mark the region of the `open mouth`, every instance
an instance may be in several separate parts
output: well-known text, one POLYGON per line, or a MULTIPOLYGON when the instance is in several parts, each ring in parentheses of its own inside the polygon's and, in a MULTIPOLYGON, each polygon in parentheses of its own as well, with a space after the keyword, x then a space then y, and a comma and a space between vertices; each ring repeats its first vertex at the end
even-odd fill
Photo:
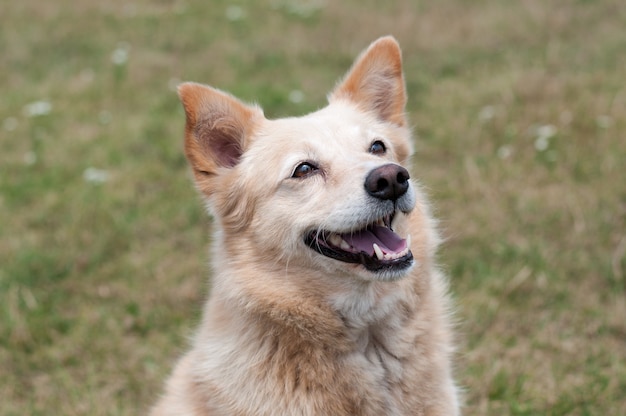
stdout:
POLYGON ((410 267, 413 262, 413 256, 410 250, 410 234, 405 240, 392 230, 391 225, 393 218, 393 214, 379 219, 359 230, 343 233, 327 231, 312 231, 305 236, 305 243, 311 248, 321 254, 334 259, 348 263, 362 264, 367 270, 375 272, 386 271, 398 271, 410 267))

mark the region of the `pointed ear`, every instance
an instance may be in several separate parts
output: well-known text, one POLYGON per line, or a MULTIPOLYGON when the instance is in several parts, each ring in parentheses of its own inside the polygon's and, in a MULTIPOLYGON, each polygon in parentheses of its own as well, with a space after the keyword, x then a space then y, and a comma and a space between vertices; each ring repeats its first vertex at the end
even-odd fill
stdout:
POLYGON ((186 116, 185 139, 185 153, 194 172, 198 184, 208 177, 215 175, 220 168, 231 168, 239 162, 241 156, 249 144, 256 122, 263 116, 262 112, 258 107, 248 106, 230 95, 207 86, 194 83, 183 83, 178 88, 178 93, 183 105, 186 116))
POLYGON ((329 100, 347 99, 355 103, 367 111, 373 111, 381 120, 391 122, 404 127, 406 123, 404 112, 406 101, 405 85, 402 70, 402 61, 400 48, 396 40, 390 36, 380 38, 374 42, 361 54, 345 77, 330 95, 329 100))

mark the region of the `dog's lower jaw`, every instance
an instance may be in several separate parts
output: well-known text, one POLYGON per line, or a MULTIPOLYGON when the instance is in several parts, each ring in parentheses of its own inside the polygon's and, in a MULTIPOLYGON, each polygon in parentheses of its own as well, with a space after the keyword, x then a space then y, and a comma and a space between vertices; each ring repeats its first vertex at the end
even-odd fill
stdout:
POLYGON ((394 282, 402 279, 409 275, 412 269, 416 266, 416 262, 411 255, 411 262, 407 265, 401 269, 387 268, 383 268, 376 271, 372 271, 366 270, 366 273, 362 274, 362 278, 367 281, 394 282))

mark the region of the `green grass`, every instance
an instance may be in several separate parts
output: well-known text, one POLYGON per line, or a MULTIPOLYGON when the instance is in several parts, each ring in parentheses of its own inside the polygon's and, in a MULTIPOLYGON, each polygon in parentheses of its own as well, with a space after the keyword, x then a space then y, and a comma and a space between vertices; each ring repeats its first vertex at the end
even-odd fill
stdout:
POLYGON ((207 286, 210 223, 192 186, 182 151, 183 114, 172 86, 183 79, 209 83, 262 105, 270 117, 301 114, 323 106, 326 94, 361 49, 381 34, 393 33, 403 46, 411 121, 416 125, 415 173, 428 188, 447 241, 440 252, 458 305, 460 340, 457 377, 466 390, 466 415, 626 415, 626 82, 626 11, 621 0, 575 0, 511 2, 502 0, 420 2, 410 1, 228 1, 50 1, 20 0, 0 5, 0 323, 0 413, 4 415, 127 415, 142 413, 154 400, 199 317, 207 286))

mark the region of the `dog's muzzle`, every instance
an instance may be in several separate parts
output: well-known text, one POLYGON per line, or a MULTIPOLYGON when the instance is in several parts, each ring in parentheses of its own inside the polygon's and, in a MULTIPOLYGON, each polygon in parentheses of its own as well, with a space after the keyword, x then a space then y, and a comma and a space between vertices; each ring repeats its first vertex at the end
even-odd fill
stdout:
POLYGON ((343 262, 362 264, 367 270, 375 272, 388 271, 400 271, 411 266, 413 262, 413 256, 410 250, 410 235, 405 240, 392 230, 392 224, 397 211, 409 212, 412 207, 405 207, 401 201, 409 189, 409 174, 406 169, 398 165, 389 163, 376 168, 368 173, 364 185, 367 194, 389 207, 391 212, 358 229, 345 232, 336 232, 325 230, 314 230, 305 235, 305 243, 314 250, 323 255, 343 262))

